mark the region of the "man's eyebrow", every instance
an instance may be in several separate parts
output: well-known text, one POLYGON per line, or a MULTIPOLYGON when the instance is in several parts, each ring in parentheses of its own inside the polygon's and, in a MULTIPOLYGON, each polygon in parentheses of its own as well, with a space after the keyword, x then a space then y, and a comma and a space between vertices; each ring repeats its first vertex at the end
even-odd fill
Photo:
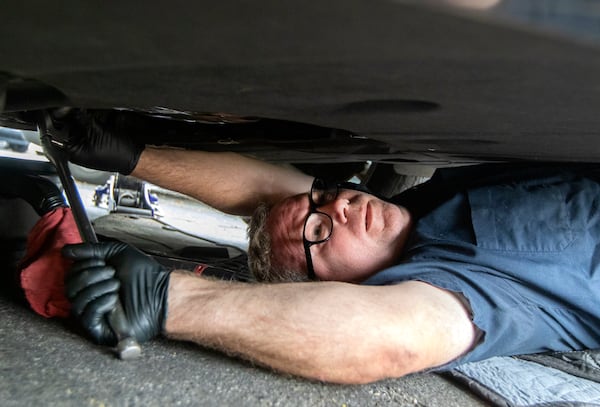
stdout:
POLYGON ((309 193, 302 194, 302 199, 296 199, 294 203, 293 208, 288 209, 294 212, 292 218, 294 223, 290 226, 297 226, 301 234, 300 237, 302 243, 302 235, 303 231, 304 223, 310 211, 310 204, 309 193), (306 197, 306 199, 303 198, 306 197))
POLYGON ((300 195, 305 195, 303 194, 299 194, 292 197, 288 198, 288 202, 284 204, 283 208, 279 208, 280 214, 279 216, 286 220, 288 224, 288 228, 292 227, 298 223, 303 224, 305 218, 308 213, 302 209, 302 203, 303 199, 298 199, 300 195))
POLYGON ((308 215, 308 214, 310 210, 310 206, 309 193, 305 193, 307 194, 302 194, 303 198, 296 201, 296 216, 302 225, 303 225, 304 221, 308 215), (306 198, 305 200, 304 198, 305 196, 306 198), (306 203, 306 205, 303 204, 306 203))

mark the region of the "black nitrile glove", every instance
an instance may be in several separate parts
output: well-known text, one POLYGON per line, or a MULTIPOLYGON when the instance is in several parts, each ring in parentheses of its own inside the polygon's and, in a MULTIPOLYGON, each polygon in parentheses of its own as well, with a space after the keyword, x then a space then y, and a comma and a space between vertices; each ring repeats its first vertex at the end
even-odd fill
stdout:
POLYGON ((72 308, 71 312, 83 328, 97 343, 105 345, 115 345, 118 339, 110 327, 107 317, 119 298, 131 330, 138 342, 144 342, 160 334, 163 330, 167 312, 167 300, 170 271, 142 252, 124 243, 116 242, 107 243, 87 243, 65 246, 62 255, 75 261, 67 275, 65 282, 67 298, 71 301, 72 308))
POLYGON ((52 139, 63 145, 57 147, 66 153, 69 161, 90 168, 106 171, 115 171, 128 176, 135 168, 145 145, 134 140, 130 134, 124 134, 122 121, 126 120, 125 116, 116 111, 106 110, 106 111, 66 110, 62 109, 51 112, 47 121, 47 130, 52 139))

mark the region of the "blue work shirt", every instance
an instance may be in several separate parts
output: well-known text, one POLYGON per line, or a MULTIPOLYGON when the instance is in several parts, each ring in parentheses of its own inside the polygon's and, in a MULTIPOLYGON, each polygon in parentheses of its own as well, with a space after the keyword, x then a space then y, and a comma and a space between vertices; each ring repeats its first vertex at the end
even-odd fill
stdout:
POLYGON ((550 350, 565 351, 600 347, 600 245, 600 213, 599 209, 600 185, 594 180, 569 172, 546 177, 475 188, 458 192, 417 221, 399 264, 372 276, 363 284, 384 285, 410 280, 422 281, 453 292, 461 293, 470 305, 474 324, 484 333, 474 349, 445 368, 449 368, 459 363, 484 359, 492 356, 536 353, 550 350))

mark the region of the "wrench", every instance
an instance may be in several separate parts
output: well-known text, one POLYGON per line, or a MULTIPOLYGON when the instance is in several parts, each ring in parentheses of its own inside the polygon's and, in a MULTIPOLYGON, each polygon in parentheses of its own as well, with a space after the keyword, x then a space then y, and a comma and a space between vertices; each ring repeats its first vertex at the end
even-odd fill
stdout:
MULTIPOLYGON (((94 243, 99 242, 87 215, 76 185, 71 175, 64 153, 55 147, 61 145, 60 141, 54 140, 47 132, 45 121, 46 117, 43 113, 40 118, 38 127, 42 144, 45 152, 49 159, 55 166, 59 177, 68 200, 77 226, 83 242, 94 243)), ((117 337, 118 342, 115 350, 121 360, 129 360, 137 358, 141 355, 141 347, 137 342, 129 326, 124 313, 121 302, 117 301, 115 308, 108 315, 108 320, 111 328, 117 337)))

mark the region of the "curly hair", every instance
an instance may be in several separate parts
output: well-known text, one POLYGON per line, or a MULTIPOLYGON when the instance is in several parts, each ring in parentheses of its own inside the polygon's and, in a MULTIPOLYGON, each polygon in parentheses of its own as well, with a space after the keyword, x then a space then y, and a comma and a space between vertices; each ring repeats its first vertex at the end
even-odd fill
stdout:
POLYGON ((292 282, 309 281, 305 272, 284 266, 277 266, 274 264, 275 254, 272 250, 272 244, 270 235, 267 230, 267 221, 270 211, 270 207, 265 204, 260 204, 253 214, 248 227, 249 246, 248 249, 248 267, 258 282, 292 282))

